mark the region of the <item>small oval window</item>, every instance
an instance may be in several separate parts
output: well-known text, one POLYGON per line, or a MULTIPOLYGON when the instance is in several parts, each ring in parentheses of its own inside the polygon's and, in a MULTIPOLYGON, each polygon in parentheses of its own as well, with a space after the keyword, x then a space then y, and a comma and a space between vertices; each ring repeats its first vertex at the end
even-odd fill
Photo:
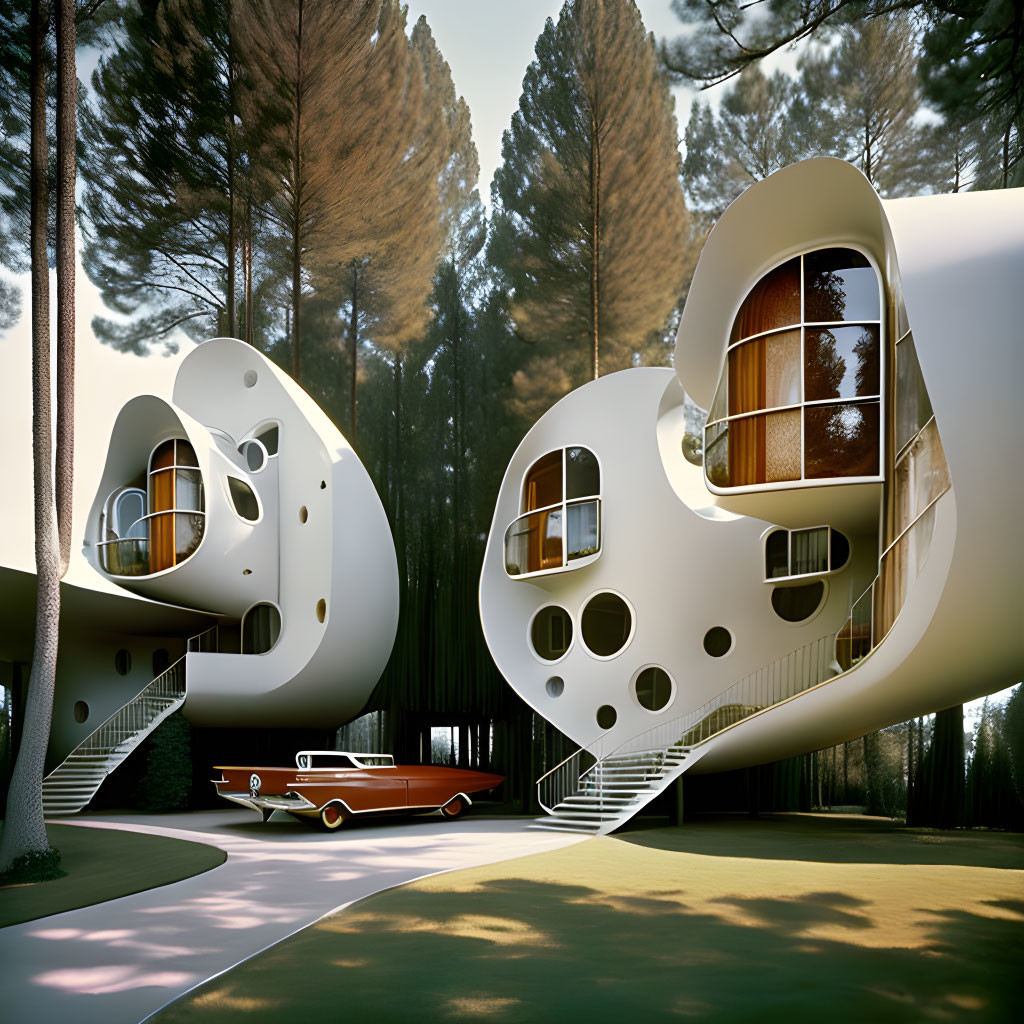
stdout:
POLYGON ((655 712, 663 710, 668 704, 672 695, 672 681, 667 672, 659 667, 651 666, 642 670, 637 677, 633 687, 638 701, 642 707, 649 711, 655 712))
POLYGON ((632 628, 632 616, 629 607, 621 597, 611 591, 595 595, 586 605, 581 616, 581 629, 583 641, 590 652, 599 657, 610 657, 621 651, 628 641, 632 628))
POLYGON ((603 705, 598 709, 596 717, 597 723, 601 729, 609 729, 613 727, 617 720, 617 713, 613 706, 607 705, 603 705))
POLYGON ((130 652, 126 649, 122 648, 116 652, 114 661, 115 669, 119 675, 125 676, 130 672, 132 664, 132 660, 130 652))
POLYGON ((785 621, 794 623, 806 620, 818 609, 824 595, 825 583, 819 580, 805 585, 786 587, 780 586, 773 589, 771 596, 772 607, 776 614, 785 621))
POLYGON ((261 603, 253 606, 243 615, 241 626, 241 648, 243 654, 263 654, 271 650, 276 644, 279 638, 281 626, 281 618, 279 610, 273 605, 268 603, 261 603))
POLYGON ((259 472, 266 466, 268 455, 268 451, 259 439, 251 439, 240 445, 240 451, 245 460, 249 472, 259 472))
POLYGON ((703 646, 706 653, 712 657, 721 657, 728 653, 732 646, 732 635, 726 627, 716 626, 708 630, 703 641, 703 646))
POLYGON ((89 714, 89 705, 84 701, 80 700, 75 702, 73 713, 76 723, 82 724, 87 721, 89 714))
POLYGON ((548 679, 545 686, 546 692, 550 697, 555 698, 561 696, 564 691, 564 681, 561 677, 555 676, 548 679))
POLYGON ((254 491, 246 482, 234 477, 228 477, 228 484, 231 500, 238 515, 248 521, 255 521, 259 519, 259 505, 254 491))
POLYGON ((548 606, 538 610, 531 627, 531 642, 534 650, 540 658, 546 661, 555 661, 563 656, 571 644, 573 632, 572 621, 567 611, 559 606, 548 606))

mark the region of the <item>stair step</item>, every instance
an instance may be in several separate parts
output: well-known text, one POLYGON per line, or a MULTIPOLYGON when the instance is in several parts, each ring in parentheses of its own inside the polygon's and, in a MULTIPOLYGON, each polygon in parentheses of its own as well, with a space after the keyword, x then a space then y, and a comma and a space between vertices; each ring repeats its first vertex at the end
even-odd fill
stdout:
POLYGON ((536 819, 536 824, 527 827, 541 827, 564 831, 570 831, 593 834, 600 828, 601 823, 594 823, 582 822, 571 819, 564 819, 553 817, 536 819))

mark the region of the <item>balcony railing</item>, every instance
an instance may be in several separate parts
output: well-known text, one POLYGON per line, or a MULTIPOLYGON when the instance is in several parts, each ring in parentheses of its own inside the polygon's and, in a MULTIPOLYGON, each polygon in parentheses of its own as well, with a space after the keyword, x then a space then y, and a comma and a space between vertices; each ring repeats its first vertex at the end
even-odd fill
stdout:
POLYGON ((555 571, 575 568, 574 561, 583 564, 599 553, 601 544, 601 502, 599 497, 565 502, 518 516, 506 530, 504 546, 506 572, 512 577, 517 578, 540 572, 555 571))

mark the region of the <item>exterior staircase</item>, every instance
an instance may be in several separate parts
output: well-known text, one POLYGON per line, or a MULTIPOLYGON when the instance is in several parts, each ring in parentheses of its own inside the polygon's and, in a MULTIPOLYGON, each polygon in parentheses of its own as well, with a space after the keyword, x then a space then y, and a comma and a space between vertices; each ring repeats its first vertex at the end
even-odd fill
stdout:
POLYGON ((134 748, 166 718, 185 702, 185 657, 182 657, 152 681, 127 704, 112 715, 80 743, 56 769, 46 776, 42 785, 44 814, 49 817, 72 815, 82 810, 92 799, 107 776, 117 768, 134 748))
POLYGON ((678 778, 699 755, 680 743, 666 748, 614 753, 598 761, 580 777, 575 791, 552 806, 548 815, 527 827, 592 835, 606 834, 627 821, 678 778))

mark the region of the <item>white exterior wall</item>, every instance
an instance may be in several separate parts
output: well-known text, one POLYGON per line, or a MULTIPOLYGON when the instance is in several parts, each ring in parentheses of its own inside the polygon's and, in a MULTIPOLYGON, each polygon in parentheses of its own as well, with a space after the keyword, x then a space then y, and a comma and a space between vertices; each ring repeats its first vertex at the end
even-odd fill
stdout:
POLYGON ((878 571, 878 530, 849 535, 854 555, 847 569, 831 579, 826 604, 810 621, 793 627, 771 611, 759 540, 769 521, 792 527, 829 524, 855 532, 877 523, 882 494, 880 485, 798 485, 745 495, 711 494, 700 470, 682 459, 682 389, 707 409, 714 397, 736 311, 764 272, 799 251, 851 244, 872 255, 886 288, 887 349, 895 343, 894 316, 902 295, 950 471, 952 487, 935 505, 935 532, 926 562, 890 632, 878 647, 850 672, 745 720, 713 738, 695 771, 715 771, 761 763, 850 739, 880 727, 983 695, 1016 682, 1024 672, 1024 555, 1015 535, 1024 497, 1020 448, 1024 418, 1018 392, 1024 381, 1020 286, 1024 278, 1024 194, 1013 190, 882 202, 858 170, 838 160, 812 160, 786 169, 744 192, 719 221, 702 251, 679 331, 675 370, 631 369, 586 385, 556 404, 529 432, 510 464, 499 495, 481 576, 480 599, 485 636, 500 670, 523 698, 571 738, 604 754, 663 718, 682 717, 748 673, 807 641, 839 630, 856 598, 878 571), (503 535, 518 513, 523 474, 539 456, 564 444, 583 444, 602 460, 603 553, 591 566, 560 574, 514 581, 504 573, 503 535), (577 632, 579 607, 591 593, 604 588, 621 592, 636 609, 637 629, 627 648, 610 661, 598 662, 577 643, 557 665, 545 667, 530 650, 526 626, 541 603, 559 603, 572 613, 577 632), (665 668, 676 682, 674 700, 659 716, 639 709, 628 687, 638 668, 653 663, 665 668), (710 625, 724 625, 734 633, 735 646, 726 658, 708 659, 700 643, 710 625), (596 708, 607 702, 620 713, 615 728, 603 733, 595 723, 596 708), (563 697, 548 697, 543 682, 555 673, 566 680, 563 697))

